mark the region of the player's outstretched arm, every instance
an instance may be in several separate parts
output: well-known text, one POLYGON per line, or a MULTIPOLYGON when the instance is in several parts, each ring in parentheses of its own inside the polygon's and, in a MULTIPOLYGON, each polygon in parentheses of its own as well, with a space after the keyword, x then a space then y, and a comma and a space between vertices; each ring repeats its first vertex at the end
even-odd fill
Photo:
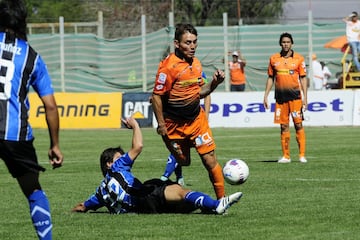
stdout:
POLYGON ((122 120, 122 121, 125 125, 128 128, 133 130, 132 146, 128 153, 131 159, 134 161, 141 152, 143 147, 143 139, 141 129, 138 123, 134 118, 130 117, 131 118, 123 119, 122 120))

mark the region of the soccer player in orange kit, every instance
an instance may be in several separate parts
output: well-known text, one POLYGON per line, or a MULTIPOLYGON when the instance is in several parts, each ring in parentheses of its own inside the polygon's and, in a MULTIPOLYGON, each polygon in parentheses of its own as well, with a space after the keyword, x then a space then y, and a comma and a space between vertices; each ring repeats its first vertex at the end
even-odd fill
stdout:
POLYGON ((302 164, 307 162, 305 155, 305 145, 306 141, 305 136, 305 132, 302 124, 303 120, 303 111, 305 111, 307 107, 307 88, 306 67, 304 57, 292 49, 293 41, 292 35, 288 33, 284 33, 280 35, 279 44, 281 47, 281 52, 274 54, 270 57, 268 69, 268 77, 265 89, 264 99, 263 101, 265 108, 269 108, 268 97, 270 90, 275 82, 275 92, 276 106, 274 116, 274 123, 280 124, 281 132, 281 143, 283 155, 281 159, 278 160, 279 163, 290 163, 290 142, 289 115, 291 114, 296 132, 296 139, 298 143, 299 151, 299 160, 302 164))
POLYGON ((157 133, 161 135, 165 144, 180 166, 186 166, 190 165, 190 148, 195 147, 208 173, 218 199, 225 196, 224 180, 221 165, 218 163, 215 152, 216 145, 205 113, 200 104, 200 99, 205 97, 215 90, 218 85, 224 81, 225 73, 218 69, 213 75, 212 80, 205 84, 202 75, 202 66, 199 60, 195 56, 196 49, 198 44, 197 39, 197 30, 190 24, 178 24, 176 27, 174 40, 175 52, 170 54, 167 58, 160 62, 155 82, 152 98, 152 105, 158 124, 157 133))

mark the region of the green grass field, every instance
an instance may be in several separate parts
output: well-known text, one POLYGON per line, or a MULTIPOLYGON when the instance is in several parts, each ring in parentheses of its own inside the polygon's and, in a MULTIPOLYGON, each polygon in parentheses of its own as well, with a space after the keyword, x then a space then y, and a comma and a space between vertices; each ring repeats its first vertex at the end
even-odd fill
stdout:
MULTIPOLYGON (((40 163, 48 168, 46 172, 41 174, 41 183, 50 200, 54 228, 53 233, 54 239, 95 239, 152 239, 156 240, 169 239, 229 239, 278 240, 309 239, 313 240, 336 239, 359 239, 360 233, 359 191, 360 177, 359 171, 360 167, 359 151, 360 127, 306 127, 308 164, 299 164, 298 154, 294 131, 292 130, 291 142, 292 164, 279 164, 275 161, 281 156, 279 128, 268 128, 240 129, 218 128, 213 130, 217 146, 218 161, 222 164, 232 158, 241 158, 248 163, 251 175, 245 184, 238 186, 225 185, 227 193, 242 191, 244 195, 240 202, 229 209, 228 214, 223 216, 194 214, 128 215, 108 215, 103 208, 96 213, 70 213, 71 209, 75 204, 84 200, 93 192, 102 179, 97 158, 105 147, 121 145, 126 149, 130 148, 131 130, 61 130, 61 144, 65 159, 63 167, 52 171, 47 161, 46 155, 49 142, 46 130, 35 129, 35 142, 40 163)), ((2 161, 0 165, 0 200, 0 239, 22 240, 37 239, 29 215, 28 205, 15 180, 11 177, 2 161)), ((143 129, 145 148, 136 162, 133 171, 142 180, 160 176, 163 171, 168 153, 154 129, 143 129)), ((214 195, 210 182, 197 154, 193 150, 191 166, 184 168, 185 182, 189 188, 214 195)))

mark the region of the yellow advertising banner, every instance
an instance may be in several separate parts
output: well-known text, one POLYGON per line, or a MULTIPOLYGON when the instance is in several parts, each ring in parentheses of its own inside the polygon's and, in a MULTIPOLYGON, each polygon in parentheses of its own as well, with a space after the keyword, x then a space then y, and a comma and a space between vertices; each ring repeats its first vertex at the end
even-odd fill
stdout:
MULTIPOLYGON (((121 128, 121 122, 122 93, 55 93, 56 102, 57 102, 60 119, 60 126, 62 129, 73 128, 121 128)), ((29 96, 30 105, 29 120, 33 128, 47 128, 45 116, 45 110, 40 99, 36 93, 30 93, 29 96)))

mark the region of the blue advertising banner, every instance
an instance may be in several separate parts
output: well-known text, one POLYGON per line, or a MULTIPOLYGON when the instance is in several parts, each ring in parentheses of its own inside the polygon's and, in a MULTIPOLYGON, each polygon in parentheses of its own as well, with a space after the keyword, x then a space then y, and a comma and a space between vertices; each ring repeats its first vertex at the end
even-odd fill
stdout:
POLYGON ((124 93, 122 96, 122 118, 127 118, 131 116, 137 120, 141 128, 142 127, 152 127, 153 113, 153 112, 150 101, 149 101, 151 94, 152 93, 124 93))

